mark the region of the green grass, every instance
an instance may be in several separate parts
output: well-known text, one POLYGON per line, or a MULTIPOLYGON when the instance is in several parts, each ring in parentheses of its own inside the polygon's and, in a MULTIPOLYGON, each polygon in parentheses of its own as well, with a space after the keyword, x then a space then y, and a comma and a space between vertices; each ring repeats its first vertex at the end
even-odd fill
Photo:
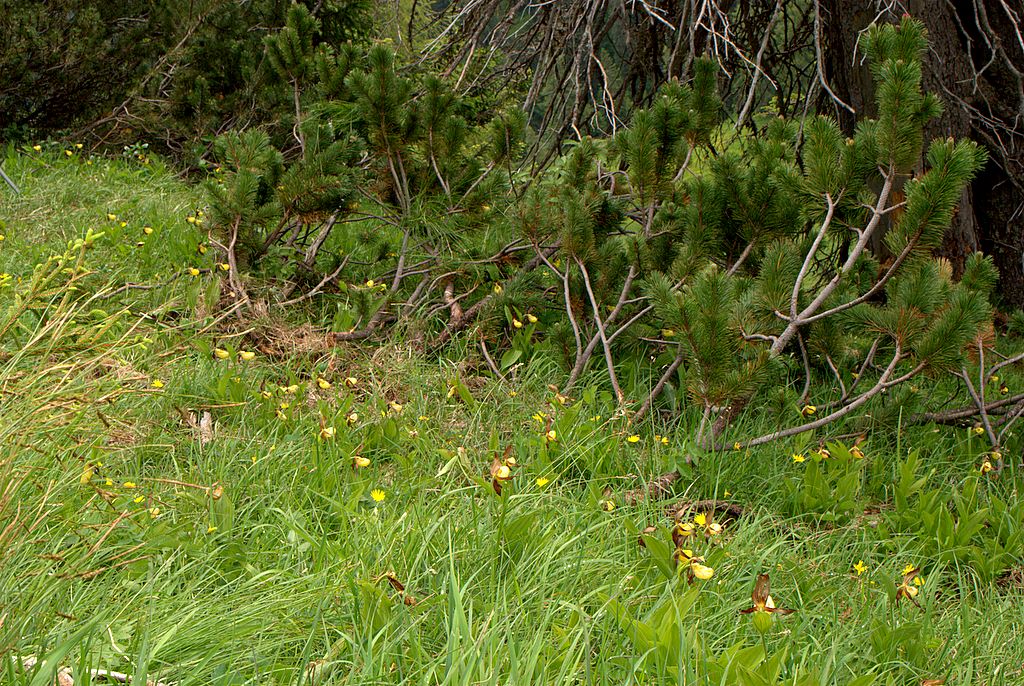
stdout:
MULTIPOLYGON (((0 298, 0 683, 39 685, 50 678, 46 671, 23 673, 13 656, 52 656, 47 665, 68 664, 86 684, 85 670, 98 667, 179 684, 309 684, 311 674, 321 684, 634 683, 743 684, 918 684, 923 678, 995 686, 1021 683, 1024 658, 1020 581, 994 581, 910 533, 878 530, 891 509, 892 485, 908 448, 919 448, 934 487, 959 490, 975 477, 981 446, 960 429, 927 427, 871 432, 857 495, 858 511, 832 521, 795 509, 787 482, 805 473, 790 455, 807 447, 797 441, 739 453, 697 455, 688 448, 694 417, 673 426, 630 427, 617 418, 598 380, 563 407, 548 389, 553 365, 541 356, 528 362, 514 386, 458 372, 457 359, 425 359, 399 342, 358 347, 323 345, 284 319, 216 323, 210 316, 219 294, 213 256, 196 253, 203 232, 185 219, 199 204, 198 195, 161 168, 97 159, 91 165, 57 151, 9 153, 5 168, 23 188, 23 197, 0 193, 0 271, 12 275, 0 298), (651 523, 663 526, 656 539, 668 540, 664 503, 625 504, 624 494, 684 459, 694 455, 675 494, 682 499, 723 498, 742 505, 746 513, 713 541, 692 544, 715 570, 712 580, 692 584, 664 573, 657 540, 641 549, 636 532, 651 523), (744 610, 758 573, 770 573, 776 604, 797 609, 759 636, 744 610), (494 453, 512 445, 519 465, 498 498, 486 475, 494 453), (918 608, 893 598, 903 568, 910 563, 924 569, 918 608), (216 423, 208 442, 186 419, 206 410, 216 423), (67 247, 90 227, 106 234, 86 251, 67 247), (69 253, 43 269, 52 279, 29 290, 35 265, 69 253), (456 376, 473 389, 470 401, 448 391, 456 376), (125 282, 163 286, 114 294, 125 282), (371 459, 369 468, 352 469, 356 453, 371 459), (181 271, 190 265, 210 270, 194 278, 181 271), (404 597, 386 580, 388 572, 405 586, 404 597), (320 440, 321 425, 337 429, 332 440, 320 440), (230 360, 216 359, 213 348, 229 350, 230 360), (779 677, 756 681, 771 666, 779 677)), ((1019 478, 1013 465, 980 491, 1015 503, 1019 478)), ((744 419, 752 431, 776 420, 767 412, 744 419)))

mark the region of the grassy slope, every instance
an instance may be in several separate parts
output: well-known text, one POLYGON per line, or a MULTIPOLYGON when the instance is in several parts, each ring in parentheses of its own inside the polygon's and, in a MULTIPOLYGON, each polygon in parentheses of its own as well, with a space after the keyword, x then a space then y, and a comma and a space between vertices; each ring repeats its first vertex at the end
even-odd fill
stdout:
MULTIPOLYGON (((792 444, 704 458, 679 490, 691 498, 728 497, 749 509, 715 544, 696 543, 716 573, 688 594, 685 581, 668 583, 636 538, 636 528, 665 521, 656 504, 624 505, 622 491, 656 474, 685 450, 685 424, 663 445, 647 425, 636 444, 599 395, 561 408, 544 387, 552 371, 539 359, 529 365, 514 388, 489 381, 474 389, 471 404, 447 395, 456 364, 423 359, 400 346, 337 348, 265 325, 214 327, 200 315, 218 298, 213 256, 196 253, 203 233, 186 220, 198 197, 161 169, 97 160, 91 165, 57 151, 10 155, 4 168, 24 187, 20 199, 0 191, 0 270, 28 282, 34 266, 92 227, 108 232, 84 257, 87 269, 72 296, 54 280, 0 340, 0 656, 67 651, 63 664, 113 669, 185 684, 305 683, 301 665, 324 657, 319 683, 617 683, 674 678, 689 684, 738 643, 756 650, 762 641, 744 615, 756 574, 770 571, 777 603, 800 610, 778 621, 764 638, 786 675, 815 673, 814 684, 843 684, 870 672, 897 685, 948 676, 950 684, 1015 684, 1024 679, 1024 627, 1019 623, 1020 589, 981 582, 967 570, 921 557, 908 536, 878 537, 869 515, 830 528, 787 516, 784 481, 804 468, 791 461, 792 444), (677 607, 654 635, 670 638, 673 624, 689 647, 674 665, 644 663, 643 633, 617 623, 609 597, 641 616, 653 607, 677 607), (493 446, 514 445, 520 466, 500 499, 483 479, 493 446), (924 567, 923 610, 891 601, 895 583, 906 563, 924 567), (204 442, 184 417, 207 410, 215 421, 214 439, 204 442), (160 288, 98 299, 106 284, 161 283, 160 288), (391 571, 416 601, 408 606, 381 575, 391 571), (538 411, 554 417, 555 442, 545 441, 546 419, 532 419, 538 411), (353 471, 350 457, 357 452, 371 459, 370 467, 353 471), (321 424, 338 430, 333 440, 319 440, 321 424), (190 265, 210 270, 195 278, 181 271, 190 265), (210 355, 214 345, 230 351, 229 361, 210 355), (618 507, 603 511, 604 487, 618 507), (861 577, 851 571, 859 559, 869 568, 861 577), (254 350, 256 358, 243 363, 240 350, 254 350)), ((975 463, 965 436, 921 429, 903 433, 898 445, 873 436, 866 445, 869 480, 878 496, 893 479, 898 455, 917 444, 940 480, 961 483, 975 463)), ((0 682, 38 685, 3 659, 0 682)), ((0 310, 16 304, 7 285, 0 310)), ((1008 472, 998 487, 1008 494, 1014 487, 1008 472)))

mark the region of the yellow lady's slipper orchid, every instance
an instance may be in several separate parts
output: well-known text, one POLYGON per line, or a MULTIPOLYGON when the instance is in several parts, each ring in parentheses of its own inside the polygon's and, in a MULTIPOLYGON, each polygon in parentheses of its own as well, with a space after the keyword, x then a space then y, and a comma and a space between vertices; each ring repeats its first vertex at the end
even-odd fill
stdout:
POLYGON ((250 361, 254 359, 257 354, 253 351, 241 351, 239 357, 244 361, 250 361))
POLYGON ((222 360, 230 358, 230 354, 227 350, 219 348, 215 348, 214 354, 217 358, 222 360))
POLYGON ((325 426, 320 429, 319 436, 320 440, 330 440, 334 438, 336 434, 336 429, 332 426, 325 426))
POLYGON ((197 276, 200 274, 200 270, 196 268, 192 267, 188 268, 188 272, 192 277, 197 276))
POLYGON ((323 390, 331 389, 332 385, 329 381, 322 377, 318 377, 316 382, 318 387, 323 390))
POLYGON ((353 466, 356 468, 363 468, 368 467, 372 462, 367 458, 357 454, 353 456, 353 466))

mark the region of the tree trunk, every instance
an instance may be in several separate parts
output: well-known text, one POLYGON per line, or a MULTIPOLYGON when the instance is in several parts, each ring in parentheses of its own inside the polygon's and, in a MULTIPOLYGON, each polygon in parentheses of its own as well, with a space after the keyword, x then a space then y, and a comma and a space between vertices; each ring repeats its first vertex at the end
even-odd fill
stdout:
MULTIPOLYGON (((949 137, 973 139, 988 149, 990 159, 984 170, 964 192, 959 208, 937 254, 951 260, 955 276, 961 275, 966 257, 979 249, 992 256, 1000 272, 999 292, 1004 306, 1024 308, 1024 92, 1020 75, 1024 70, 1024 46, 1019 43, 1017 28, 998 0, 959 0, 943 3, 926 0, 909 0, 906 5, 911 14, 924 22, 929 32, 929 53, 924 63, 923 88, 938 95, 944 103, 944 113, 925 128, 926 140, 949 137)), ((824 74, 834 93, 856 111, 856 116, 837 104, 835 110, 841 126, 851 134, 857 117, 875 115, 871 76, 856 46, 860 34, 876 16, 876 8, 858 0, 822 0, 824 74)), ((900 21, 895 12, 882 13, 879 21, 900 21)))

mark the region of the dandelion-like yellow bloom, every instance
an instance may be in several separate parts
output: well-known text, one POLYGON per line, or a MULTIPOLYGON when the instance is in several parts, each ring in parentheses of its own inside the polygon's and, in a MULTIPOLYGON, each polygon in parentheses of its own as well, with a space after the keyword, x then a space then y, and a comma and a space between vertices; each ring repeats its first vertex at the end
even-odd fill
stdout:
POLYGON ((152 380, 151 385, 154 388, 159 389, 164 387, 164 382, 158 378, 152 380))
POLYGON ((316 381, 317 385, 320 389, 325 390, 329 389, 333 386, 329 381, 322 377, 318 377, 316 381))
POLYGON ((627 442, 632 443, 638 443, 640 441, 640 437, 637 435, 631 435, 627 438, 627 442))
POLYGON ((126 489, 135 489, 137 486, 135 482, 127 481, 125 481, 122 486, 126 489))
POLYGON ((379 503, 385 500, 386 496, 385 492, 380 489, 373 489, 370 494, 374 502, 379 503))
POLYGON ((227 350, 219 348, 215 348, 214 355, 219 359, 227 359, 230 357, 230 353, 227 350))
POLYGON ((542 488, 543 487, 549 483, 549 479, 544 477, 538 477, 535 482, 537 486, 542 488))
POLYGON ((799 454, 795 453, 792 455, 792 459, 794 463, 800 463, 805 462, 806 458, 803 454, 799 454))
POLYGON ((984 433, 984 428, 981 426, 975 426, 971 431, 976 435, 980 435, 984 433))

